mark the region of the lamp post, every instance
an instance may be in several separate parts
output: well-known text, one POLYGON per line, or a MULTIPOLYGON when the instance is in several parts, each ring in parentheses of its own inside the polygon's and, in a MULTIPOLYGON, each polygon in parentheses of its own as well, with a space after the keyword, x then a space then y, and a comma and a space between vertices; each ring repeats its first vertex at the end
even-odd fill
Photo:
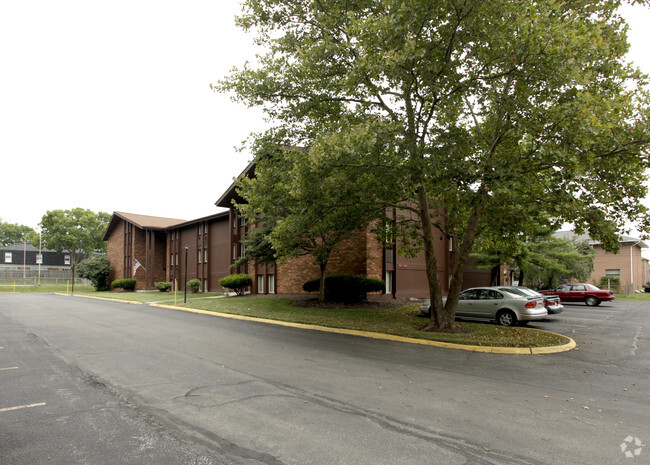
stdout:
POLYGON ((188 258, 188 246, 186 243, 185 248, 185 271, 184 298, 184 303, 186 303, 187 299, 187 278, 188 258))

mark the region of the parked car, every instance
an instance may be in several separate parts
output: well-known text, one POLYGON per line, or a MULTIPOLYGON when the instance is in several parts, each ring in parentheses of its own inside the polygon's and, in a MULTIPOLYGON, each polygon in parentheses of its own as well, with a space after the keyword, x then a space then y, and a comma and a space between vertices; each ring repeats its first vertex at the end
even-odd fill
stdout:
POLYGON ((495 286, 496 288, 526 296, 541 297, 544 299, 544 304, 548 314, 559 314, 564 310, 564 306, 561 303, 560 297, 556 295, 545 295, 523 286, 495 286))
POLYGON ((595 286, 590 284, 580 283, 574 284, 565 284, 554 290, 545 290, 539 291, 545 295, 558 295, 562 302, 584 302, 590 306, 595 306, 604 301, 612 301, 616 298, 611 290, 602 290, 595 286))
MULTIPOLYGON (((487 287, 471 288, 460 293, 456 316, 461 317, 484 318, 492 320, 503 326, 513 326, 520 322, 546 319, 547 313, 542 297, 525 296, 504 290, 487 287)), ((430 301, 426 301, 420 308, 423 314, 430 315, 430 301)), ((447 302, 445 297, 442 302, 447 302)))

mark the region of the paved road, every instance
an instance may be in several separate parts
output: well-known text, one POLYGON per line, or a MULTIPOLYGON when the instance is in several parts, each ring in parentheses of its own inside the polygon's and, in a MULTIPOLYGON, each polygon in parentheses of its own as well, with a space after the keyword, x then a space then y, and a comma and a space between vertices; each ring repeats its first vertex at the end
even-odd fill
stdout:
POLYGON ((650 351, 646 336, 650 323, 650 304, 618 301, 595 308, 569 304, 563 314, 534 325, 571 335, 580 345, 575 351, 550 355, 503 355, 475 353, 302 330, 142 306, 49 295, 0 294, 0 419, 0 464, 15 465, 43 463, 81 464, 216 463, 251 464, 559 464, 650 463, 650 449, 634 446, 635 438, 650 442, 650 351), (641 455, 626 459, 620 444, 641 455))

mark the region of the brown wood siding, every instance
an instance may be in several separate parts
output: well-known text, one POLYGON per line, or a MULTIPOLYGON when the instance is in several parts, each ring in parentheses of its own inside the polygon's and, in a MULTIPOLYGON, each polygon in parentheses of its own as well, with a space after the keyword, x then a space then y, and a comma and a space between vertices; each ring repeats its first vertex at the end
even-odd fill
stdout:
POLYGON ((230 274, 230 235, 230 222, 228 217, 221 217, 211 221, 209 225, 209 229, 208 268, 209 292, 223 292, 224 290, 219 284, 219 280, 230 274))

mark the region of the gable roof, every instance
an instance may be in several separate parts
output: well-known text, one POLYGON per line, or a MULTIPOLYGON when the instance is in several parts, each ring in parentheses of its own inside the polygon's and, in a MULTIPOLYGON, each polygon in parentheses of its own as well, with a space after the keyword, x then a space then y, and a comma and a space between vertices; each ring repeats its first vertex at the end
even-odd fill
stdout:
MULTIPOLYGON (((239 198, 239 197, 236 191, 236 186, 234 181, 231 185, 222 195, 215 203, 216 206, 230 209, 232 206, 232 201, 239 198)), ((255 162, 251 162, 244 170, 236 179, 240 180, 247 176, 251 177, 254 176, 255 162)))
POLYGON ((156 230, 163 230, 176 225, 186 222, 186 220, 151 216, 121 212, 114 212, 109 222, 106 232, 104 233, 103 240, 107 240, 109 235, 121 220, 128 222, 141 229, 156 230))

